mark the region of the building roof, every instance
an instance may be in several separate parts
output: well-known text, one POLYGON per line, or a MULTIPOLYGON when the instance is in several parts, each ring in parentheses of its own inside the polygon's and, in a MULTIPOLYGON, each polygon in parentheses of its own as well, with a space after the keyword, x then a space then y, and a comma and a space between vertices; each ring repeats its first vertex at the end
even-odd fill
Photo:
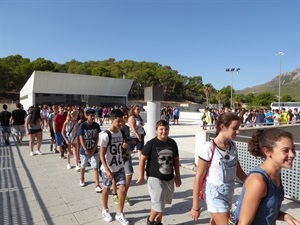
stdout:
POLYGON ((65 94, 88 95, 115 96, 127 96, 134 80, 95 76, 87 75, 74 74, 64 73, 46 72, 42 71, 34 71, 23 87, 20 92, 20 97, 25 96, 32 93, 48 93, 65 94))

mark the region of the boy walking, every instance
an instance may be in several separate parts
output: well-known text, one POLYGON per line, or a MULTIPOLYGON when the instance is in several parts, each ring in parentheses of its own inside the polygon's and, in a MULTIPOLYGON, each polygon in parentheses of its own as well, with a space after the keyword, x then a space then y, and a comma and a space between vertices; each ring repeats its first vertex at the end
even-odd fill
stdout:
POLYGON ((3 110, 0 114, 0 119, 2 134, 4 142, 5 140, 5 145, 8 146, 10 145, 9 138, 11 133, 10 122, 11 114, 8 110, 7 112, 8 106, 5 104, 3 104, 3 110))
POLYGON ((124 168, 124 164, 122 156, 122 151, 123 137, 121 132, 119 129, 122 125, 124 113, 120 109, 115 109, 110 112, 111 124, 108 130, 109 134, 105 132, 101 135, 100 150, 100 158, 102 163, 101 167, 102 175, 103 188, 102 195, 102 202, 103 206, 102 215, 103 219, 107 222, 111 222, 112 218, 108 209, 108 197, 110 188, 113 180, 119 188, 118 199, 118 209, 115 218, 118 221, 123 225, 127 225, 130 223, 126 218, 123 213, 124 204, 126 195, 126 180, 124 168))
POLYGON ((80 186, 85 186, 85 178, 84 180, 85 169, 87 166, 89 161, 92 168, 93 168, 94 174, 95 184, 96 182, 95 192, 100 193, 102 189, 99 183, 99 170, 98 172, 99 164, 99 155, 97 146, 99 138, 99 134, 101 131, 99 124, 95 122, 95 113, 96 113, 94 109, 89 109, 85 111, 86 121, 81 123, 78 129, 78 134, 80 141, 80 155, 81 165, 80 172, 81 176, 80 181, 80 186))
POLYGON ((137 184, 142 184, 144 181, 144 173, 145 163, 147 160, 146 173, 149 193, 151 198, 152 205, 150 214, 147 218, 147 225, 162 225, 163 212, 166 204, 171 204, 174 191, 174 181, 178 188, 181 184, 179 165, 179 156, 177 144, 174 140, 168 137, 169 133, 169 125, 166 120, 161 120, 156 123, 156 137, 148 141, 142 152, 139 164, 139 176, 137 184), (175 178, 174 175, 174 170, 175 172, 175 178))

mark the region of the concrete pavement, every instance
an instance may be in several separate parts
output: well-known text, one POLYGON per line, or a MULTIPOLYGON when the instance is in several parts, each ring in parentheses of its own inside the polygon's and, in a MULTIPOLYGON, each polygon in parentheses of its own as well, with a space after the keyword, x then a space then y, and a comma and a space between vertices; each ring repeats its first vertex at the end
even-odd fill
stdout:
MULTIPOLYGON (((95 186, 93 180, 93 171, 88 169, 85 176, 86 187, 79 187, 79 172, 74 171, 73 157, 71 160, 72 170, 67 170, 66 160, 59 158, 59 155, 49 151, 49 133, 44 131, 44 142, 41 149, 44 154, 42 155, 29 156, 29 149, 27 136, 21 147, 14 144, 15 139, 10 138, 11 146, 5 146, 2 139, 0 149, 0 224, 7 225, 25 224, 28 225, 64 225, 121 224, 115 220, 107 224, 102 218, 101 215, 102 206, 101 201, 101 194, 94 192, 95 186)), ((200 219, 196 222, 192 221, 189 215, 192 203, 192 191, 193 181, 195 173, 191 169, 194 163, 195 133, 197 130, 201 130, 199 118, 195 118, 188 116, 182 116, 179 121, 179 125, 171 125, 170 136, 175 139, 179 147, 180 153, 182 186, 175 189, 174 197, 172 205, 167 205, 164 215, 163 220, 164 225, 179 225, 208 224, 209 216, 204 202, 201 202, 202 211, 200 219)), ((139 186, 135 184, 137 177, 136 172, 133 177, 133 182, 128 194, 133 205, 129 207, 125 205, 124 212, 130 223, 139 225, 146 224, 146 218, 149 214, 151 204, 146 184, 139 186)), ((285 199, 282 208, 300 220, 300 203, 285 199)), ((109 201, 110 212, 114 218, 117 207, 112 200, 112 196, 110 196, 109 201)), ((238 198, 241 188, 237 183, 235 190, 235 194, 234 199, 238 198)), ((133 160, 135 172, 137 170, 137 155, 133 160)), ((103 125, 102 130, 106 129, 108 125, 103 125)), ((277 225, 286 223, 278 222, 277 225)))

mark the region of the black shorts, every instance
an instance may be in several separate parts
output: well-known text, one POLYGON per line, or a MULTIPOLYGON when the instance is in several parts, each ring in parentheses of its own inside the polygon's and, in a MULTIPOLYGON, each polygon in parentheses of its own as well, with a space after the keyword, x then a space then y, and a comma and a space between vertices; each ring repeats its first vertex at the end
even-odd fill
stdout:
POLYGON ((43 131, 41 130, 43 129, 30 129, 28 130, 29 134, 35 134, 43 131))

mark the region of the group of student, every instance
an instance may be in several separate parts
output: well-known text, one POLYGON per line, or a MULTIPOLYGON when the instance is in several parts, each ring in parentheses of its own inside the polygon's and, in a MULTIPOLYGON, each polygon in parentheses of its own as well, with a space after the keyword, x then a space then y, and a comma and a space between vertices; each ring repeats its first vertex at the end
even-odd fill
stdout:
MULTIPOLYGON (((142 185, 145 181, 145 171, 149 193, 151 200, 151 209, 146 221, 147 225, 162 225, 163 212, 166 204, 171 204, 175 187, 181 186, 179 155, 178 146, 174 140, 169 137, 169 123, 165 120, 159 120, 156 124, 156 137, 144 144, 145 132, 143 126, 143 121, 139 113, 140 109, 138 105, 133 105, 129 111, 118 109, 111 110, 109 130, 102 132, 99 123, 95 122, 95 109, 88 108, 84 111, 80 109, 72 109, 65 115, 63 106, 53 106, 53 118, 49 117, 49 128, 53 130, 57 149, 64 158, 61 142, 65 141, 69 150, 78 146, 80 151, 74 152, 75 165, 79 167, 80 173, 80 186, 85 186, 85 170, 89 163, 94 172, 94 177, 96 186, 95 191, 102 192, 102 216, 105 222, 111 222, 113 219, 108 208, 108 198, 110 189, 113 189, 114 200, 117 200, 118 208, 114 218, 123 225, 130 224, 124 213, 124 204, 128 199, 127 195, 132 179, 133 170, 131 154, 134 149, 138 149, 139 167, 137 184, 142 185), (99 176, 103 182, 101 186, 99 176)), ((233 141, 238 133, 241 123, 240 117, 234 113, 228 112, 219 115, 216 121, 216 135, 214 139, 205 143, 198 152, 198 164, 193 187, 193 201, 190 213, 193 220, 197 220, 200 216, 199 197, 202 179, 207 169, 204 196, 208 211, 211 217, 210 225, 240 224, 258 224, 275 225, 277 220, 285 221, 291 225, 300 225, 300 222, 287 213, 279 211, 284 197, 284 193, 280 178, 281 168, 291 169, 296 155, 292 134, 277 127, 273 127, 266 129, 260 129, 254 132, 249 142, 249 153, 265 161, 246 175, 239 164, 238 157, 238 149, 233 141), (237 177, 244 183, 241 194, 232 211, 232 199, 234 191, 234 184, 237 177)), ((43 123, 36 118, 40 118, 40 107, 33 107, 26 119, 26 131, 30 136, 30 152, 33 152, 32 141, 43 128, 43 123)), ((37 145, 39 151, 39 141, 37 145)))
POLYGON ((214 139, 205 143, 198 154, 198 164, 193 189, 193 204, 190 213, 191 217, 196 220, 200 217, 201 211, 199 204, 199 194, 201 190, 202 178, 207 173, 205 181, 204 197, 207 207, 207 209, 211 216, 210 224, 215 225, 237 224, 242 225, 252 224, 255 225, 275 225, 277 220, 285 221, 291 225, 300 225, 300 222, 287 213, 280 211, 281 204, 284 198, 284 192, 280 177, 281 169, 286 168, 291 169, 296 155, 292 134, 277 127, 271 127, 267 129, 259 129, 253 133, 252 137, 248 143, 249 153, 256 157, 263 158, 263 163, 259 166, 253 169, 247 176, 242 169, 238 160, 238 150, 233 140, 239 132, 241 121, 238 115, 229 112, 219 115, 216 124, 216 135, 214 139), (232 205, 232 199, 234 192, 234 184, 237 176, 243 183, 242 193, 235 205, 234 211, 231 209, 232 205))
MULTIPOLYGON (((89 127, 83 128, 78 134, 80 139, 81 147, 80 155, 82 160, 81 165, 85 169, 85 162, 90 161, 95 174, 95 182, 99 184, 98 166, 100 163, 100 174, 102 181, 102 217, 104 221, 111 222, 113 219, 109 210, 108 203, 109 192, 112 187, 113 191, 113 201, 117 200, 118 207, 114 218, 123 225, 128 225, 129 223, 123 211, 125 202, 128 201, 127 193, 132 179, 133 170, 131 153, 136 146, 139 160, 139 173, 137 184, 144 184, 144 172, 146 172, 149 193, 151 198, 152 206, 147 221, 147 225, 162 225, 162 218, 164 209, 166 204, 171 204, 175 185, 179 188, 181 181, 179 167, 179 157, 178 148, 176 142, 168 137, 169 133, 169 124, 164 120, 158 121, 156 125, 156 137, 150 140, 144 145, 144 140, 145 132, 143 128, 143 122, 139 114, 140 109, 138 105, 133 105, 128 115, 127 111, 119 109, 113 109, 110 114, 110 126, 106 131, 102 132, 99 139, 100 132, 98 123, 94 122, 95 118, 95 111, 89 108, 85 113, 89 127), (98 153, 97 147, 99 142, 100 149, 98 153), (89 137, 83 134, 94 134, 89 137)), ((80 185, 84 187, 84 172, 81 173, 80 185)))

